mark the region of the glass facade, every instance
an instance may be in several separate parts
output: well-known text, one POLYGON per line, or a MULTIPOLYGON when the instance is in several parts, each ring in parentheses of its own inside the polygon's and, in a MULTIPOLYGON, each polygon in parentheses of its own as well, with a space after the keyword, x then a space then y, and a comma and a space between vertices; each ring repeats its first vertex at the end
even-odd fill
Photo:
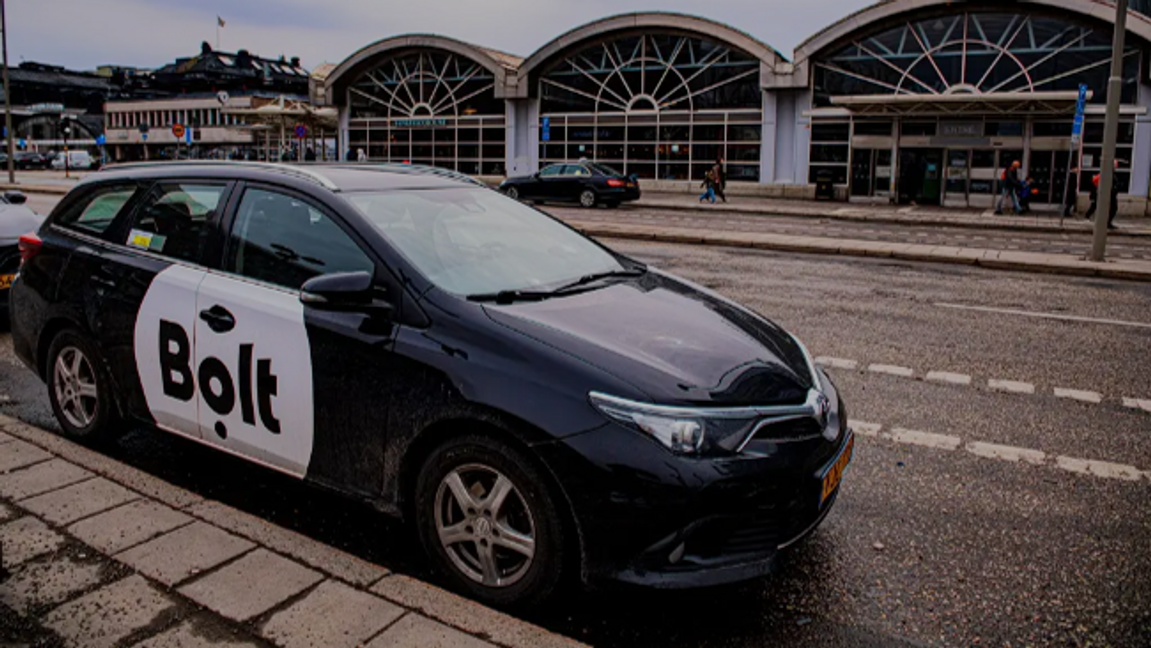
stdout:
POLYGON ((730 180, 758 181, 762 134, 762 98, 759 83, 760 60, 715 42, 697 37, 648 32, 592 43, 556 62, 540 76, 541 115, 539 156, 541 167, 555 162, 593 159, 639 177, 677 180, 700 179, 720 155, 726 159, 730 180))
POLYGON ((479 63, 452 53, 436 50, 420 50, 396 55, 379 62, 350 85, 348 90, 349 110, 348 148, 352 151, 363 150, 370 161, 405 162, 443 167, 470 174, 503 175, 505 170, 506 122, 504 101, 494 97, 494 75, 479 63))

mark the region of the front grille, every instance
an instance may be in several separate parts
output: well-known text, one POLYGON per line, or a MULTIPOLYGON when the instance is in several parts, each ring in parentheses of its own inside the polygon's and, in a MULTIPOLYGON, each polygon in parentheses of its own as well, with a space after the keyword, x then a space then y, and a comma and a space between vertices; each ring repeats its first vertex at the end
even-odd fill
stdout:
POLYGON ((769 508, 763 508, 749 515, 708 519, 694 529, 686 541, 685 556, 689 562, 706 562, 767 554, 776 550, 779 545, 792 539, 815 521, 819 515, 818 502, 810 497, 803 497, 801 492, 796 491, 787 499, 769 508))
POLYGON ((752 437, 756 440, 775 441, 779 442, 788 441, 803 441, 821 437, 822 431, 817 421, 813 418, 805 417, 761 426, 752 437))

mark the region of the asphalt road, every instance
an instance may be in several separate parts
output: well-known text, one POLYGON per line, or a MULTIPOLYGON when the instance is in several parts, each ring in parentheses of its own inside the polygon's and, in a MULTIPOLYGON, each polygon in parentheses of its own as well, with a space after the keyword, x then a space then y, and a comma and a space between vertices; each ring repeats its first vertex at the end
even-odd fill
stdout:
MULTIPOLYGON (((575 592, 526 618, 599 646, 890 646, 973 645, 1148 646, 1151 640, 1151 482, 1145 474, 1127 482, 1105 465, 1089 476, 1060 467, 1091 459, 1151 470, 1151 413, 1123 406, 1123 398, 1151 399, 1151 286, 1126 282, 1019 274, 962 267, 685 246, 608 241, 613 247, 726 294, 773 318, 804 339, 815 355, 856 361, 857 369, 830 369, 856 423, 882 424, 884 437, 861 436, 837 506, 816 533, 784 558, 776 575, 737 587, 682 593, 618 590, 575 592), (967 447, 974 441, 1014 449, 1017 461, 979 456, 967 447), (1056 387, 1098 392, 1102 402, 1094 404, 1054 397, 1056 387), (987 387, 995 378, 1029 383, 1033 394, 1000 393, 987 387), (971 385, 940 384, 923 380, 929 370, 968 375, 971 385), (1039 318, 1007 312, 963 310, 940 304, 1090 318, 1086 321, 1039 318), (902 366, 914 372, 911 379, 868 370, 871 364, 902 366), (1027 463, 1041 451, 1042 465, 1027 463)), ((153 474, 396 570, 429 578, 420 550, 407 529, 357 504, 166 435, 136 430, 105 452, 153 474)), ((54 429, 43 386, 12 357, 7 339, 0 340, 0 411, 54 429)))
MULTIPOLYGON (((890 224, 776 215, 748 215, 717 211, 704 204, 698 211, 666 210, 635 206, 616 209, 585 209, 548 205, 543 209, 561 218, 606 223, 705 229, 709 231, 771 233, 798 236, 805 236, 1017 251, 1039 252, 1085 256, 1092 246, 1089 233, 1046 233, 986 230, 935 225, 890 224)), ((1119 237, 1110 237, 1107 248, 1109 258, 1151 260, 1151 237, 1119 237)), ((1020 220, 1031 221, 1030 217, 1022 216, 1020 220)))

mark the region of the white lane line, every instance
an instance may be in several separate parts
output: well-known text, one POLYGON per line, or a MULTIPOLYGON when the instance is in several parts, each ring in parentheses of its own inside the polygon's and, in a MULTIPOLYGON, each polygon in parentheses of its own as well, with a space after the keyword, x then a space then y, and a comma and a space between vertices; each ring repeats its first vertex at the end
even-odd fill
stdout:
POLYGON ((935 303, 935 306, 944 308, 975 311, 999 314, 1005 314, 1047 319, 1077 322, 1091 323, 1151 329, 1151 322, 1137 322, 1100 318, 1096 318, 1059 314, 989 307, 944 303, 935 303))
POLYGON ((858 362, 854 360, 825 356, 816 357, 814 361, 821 366, 849 370, 853 370, 857 368, 858 362))
POLYGON ((971 442, 966 445, 967 451, 976 456, 1004 460, 1016 463, 1023 462, 1035 465, 1041 465, 1046 463, 1046 455, 1043 451, 979 442, 971 442))
POLYGON ((1130 481, 1138 481, 1143 477, 1143 472, 1133 466, 1102 461, 1081 459, 1063 456, 1057 456, 1056 461, 1056 467, 1071 472, 1108 478, 1119 479, 1130 481))
POLYGON ((931 371, 926 376, 926 381, 939 382, 960 385, 970 385, 972 381, 971 375, 937 371, 931 371))
POLYGON ((876 364, 870 364, 867 370, 874 373, 879 373, 909 378, 914 375, 913 369, 906 367, 892 365, 876 364))
POLYGON ((1151 399, 1138 399, 1123 397, 1123 403, 1124 407, 1136 409, 1141 409, 1148 412, 1151 412, 1151 399))
POLYGON ((1030 383, 1004 380, 988 379, 988 387, 993 390, 1011 393, 1026 394, 1034 394, 1035 390, 1034 385, 1030 383))
POLYGON ((1056 387, 1054 390, 1055 397, 1059 398, 1075 400, 1087 403, 1098 404, 1102 402, 1103 396, 1097 392, 1056 387))
POLYGON ((882 433, 881 437, 897 442, 945 450, 956 450, 960 445, 962 440, 958 437, 900 428, 894 428, 890 432, 882 433))
POLYGON ((880 424, 858 421, 850 421, 850 427, 856 434, 869 437, 878 437, 879 433, 882 428, 880 424))

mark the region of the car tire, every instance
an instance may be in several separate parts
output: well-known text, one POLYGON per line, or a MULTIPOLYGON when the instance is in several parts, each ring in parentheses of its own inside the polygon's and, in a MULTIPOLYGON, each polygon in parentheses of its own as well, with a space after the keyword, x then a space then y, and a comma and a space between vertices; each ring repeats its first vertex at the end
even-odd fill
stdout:
POLYGON ((49 348, 46 378, 51 406, 65 436, 84 443, 95 444, 112 440, 120 428, 121 421, 113 395, 112 383, 105 370, 104 360, 95 346, 76 330, 68 329, 56 335, 49 348))
POLYGON ((517 188, 513 186, 506 189, 504 194, 509 198, 515 200, 519 200, 520 196, 517 188))
POLYGON ((523 452, 495 438, 479 435, 453 437, 430 453, 420 471, 415 490, 415 515, 420 539, 436 569, 445 576, 454 589, 491 606, 519 609, 534 607, 549 598, 562 580, 565 564, 564 523, 545 476, 523 452))
POLYGON ((579 202, 582 207, 587 208, 594 208, 597 204, 598 198, 593 190, 589 189, 584 189, 579 196, 579 202))

